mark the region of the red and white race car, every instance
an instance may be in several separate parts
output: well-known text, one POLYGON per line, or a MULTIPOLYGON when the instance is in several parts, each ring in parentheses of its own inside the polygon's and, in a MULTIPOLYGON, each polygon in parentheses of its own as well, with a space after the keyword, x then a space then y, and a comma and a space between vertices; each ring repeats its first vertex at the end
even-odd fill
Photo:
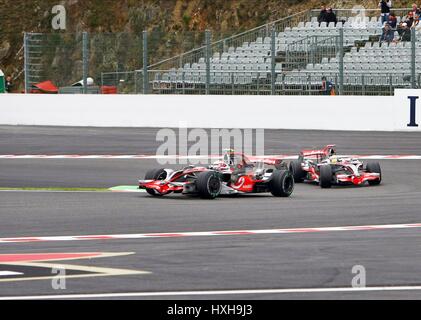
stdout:
POLYGON ((367 164, 365 168, 363 163, 359 160, 348 157, 338 157, 336 154, 335 145, 329 145, 320 150, 303 150, 300 154, 298 160, 290 161, 290 170, 294 176, 295 182, 299 183, 305 181, 315 182, 319 184, 321 188, 330 188, 333 184, 340 185, 363 185, 366 181, 370 185, 379 185, 383 179, 379 162, 372 162, 367 164))
POLYGON ((194 194, 207 199, 213 199, 221 195, 227 195, 243 193, 255 193, 270 192, 273 196, 282 197, 289 197, 292 193, 294 189, 294 179, 286 164, 279 160, 267 159, 252 162, 243 154, 230 150, 225 153, 222 161, 218 161, 207 167, 193 166, 189 166, 177 171, 170 169, 157 169, 148 171, 145 176, 145 179, 139 181, 139 189, 145 189, 151 196, 163 196, 171 193, 194 194), (271 165, 275 168, 265 168, 265 165, 271 165))

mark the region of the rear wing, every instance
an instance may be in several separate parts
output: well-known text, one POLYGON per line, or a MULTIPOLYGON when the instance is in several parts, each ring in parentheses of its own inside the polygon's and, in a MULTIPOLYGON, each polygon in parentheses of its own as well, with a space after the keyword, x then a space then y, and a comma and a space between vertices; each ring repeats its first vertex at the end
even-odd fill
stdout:
POLYGON ((316 150, 302 150, 300 154, 301 157, 306 158, 324 158, 329 156, 330 154, 330 150, 336 147, 336 145, 328 145, 322 149, 316 150))
POLYGON ((264 157, 252 156, 248 156, 249 161, 253 163, 263 163, 266 165, 272 165, 278 168, 278 165, 280 168, 283 162, 283 158, 286 156, 272 157, 264 157))

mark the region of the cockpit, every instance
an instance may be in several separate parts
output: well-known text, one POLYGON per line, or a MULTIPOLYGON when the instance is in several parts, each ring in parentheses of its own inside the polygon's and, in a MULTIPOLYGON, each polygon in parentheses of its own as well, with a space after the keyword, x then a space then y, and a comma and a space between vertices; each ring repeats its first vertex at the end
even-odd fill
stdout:
POLYGON ((223 162, 227 165, 232 169, 236 170, 241 169, 247 167, 253 167, 253 165, 249 160, 244 154, 236 153, 234 151, 230 150, 224 153, 223 162))

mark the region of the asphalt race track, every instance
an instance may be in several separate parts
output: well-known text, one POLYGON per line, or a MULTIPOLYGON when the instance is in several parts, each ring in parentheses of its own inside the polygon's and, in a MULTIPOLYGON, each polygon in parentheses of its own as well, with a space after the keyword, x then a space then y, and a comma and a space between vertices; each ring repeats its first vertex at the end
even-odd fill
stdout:
MULTIPOLYGON (((63 295, 68 298, 201 299, 421 299, 421 240, 419 227, 398 227, 393 225, 421 224, 421 160, 382 160, 383 182, 379 187, 349 187, 324 190, 315 185, 298 184, 291 199, 279 199, 263 194, 220 198, 210 201, 173 195, 161 198, 153 198, 144 193, 26 191, 0 191, 0 298, 63 295), (66 274, 73 277, 66 279, 66 289, 53 289, 50 266, 12 264, 9 260, 20 255, 42 253, 51 264, 85 266, 78 270, 66 269, 66 274), (110 256, 55 260, 47 256, 53 253, 106 253, 110 256), (367 288, 351 289, 354 266, 365 267, 367 288), (328 229, 320 232, 315 228, 381 225, 385 227, 364 227, 354 230, 328 229), (177 236, 181 232, 201 232, 217 231, 216 236, 195 235, 177 236), (103 236, 103 239, 87 238, 83 241, 72 241, 68 236, 103 236), (242 231, 225 236, 221 231, 266 230, 257 234, 242 231), (107 235, 126 235, 125 239, 107 239, 107 235), (272 233, 271 229, 290 229, 288 233, 272 233), (54 240, 38 240, 34 238, 60 236, 54 240), (156 234, 151 237, 142 237, 137 234, 156 234), (5 237, 15 241, 2 242, 5 237), (49 279, 22 279, 44 277, 49 279)), ((155 138, 157 129, 13 127, 0 127, 0 155, 57 154, 123 155, 138 154, 154 154, 159 143, 155 138)), ((0 159, 0 188, 26 187, 105 188, 120 185, 135 185, 148 169, 159 166, 154 160, 68 159, 0 159)), ((291 131, 283 130, 266 130, 265 135, 265 154, 293 154, 304 148, 336 143, 340 153, 378 155, 421 155, 421 135, 416 133, 291 131)))

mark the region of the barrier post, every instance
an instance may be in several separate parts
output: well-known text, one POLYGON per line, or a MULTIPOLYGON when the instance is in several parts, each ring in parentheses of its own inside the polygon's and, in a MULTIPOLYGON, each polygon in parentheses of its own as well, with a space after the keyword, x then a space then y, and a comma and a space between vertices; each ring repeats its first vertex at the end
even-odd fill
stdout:
POLYGON ((29 93, 30 88, 29 87, 29 54, 28 41, 29 35, 25 31, 24 36, 24 73, 25 89, 25 93, 29 93))
POLYGON ((361 80, 362 88, 362 94, 364 97, 366 93, 365 82, 365 78, 364 74, 360 75, 362 76, 361 80))
POLYGON ((145 29, 143 32, 143 79, 143 94, 147 94, 149 93, 148 86, 148 33, 145 29))
POLYGON ((5 76, 2 70, 0 68, 0 94, 6 93, 7 92, 6 89, 5 80, 5 76))
POLYGON ((205 33, 205 42, 206 44, 205 49, 205 53, 206 73, 206 95, 209 95, 210 91, 210 65, 211 45, 211 34, 210 30, 206 30, 205 33))
POLYGON ((275 26, 273 25, 271 29, 271 95, 275 95, 275 72, 276 60, 275 62, 276 56, 276 35, 275 26))
POLYGON ((137 80, 136 71, 134 71, 133 74, 134 80, 133 78, 134 84, 134 94, 137 94, 138 89, 136 88, 138 87, 137 80))
POLYGON ((343 95, 344 74, 344 29, 341 27, 339 30, 339 95, 343 95))
POLYGON ((393 81, 392 83, 393 79, 391 73, 389 76, 389 95, 392 96, 393 96, 394 92, 393 87, 393 81))
POLYGON ((86 94, 88 93, 88 86, 87 81, 89 70, 89 36, 87 32, 83 32, 83 47, 82 51, 83 59, 83 93, 86 94))
POLYGON ((411 88, 414 89, 417 87, 416 84, 416 39, 416 32, 415 28, 411 28, 411 88))

